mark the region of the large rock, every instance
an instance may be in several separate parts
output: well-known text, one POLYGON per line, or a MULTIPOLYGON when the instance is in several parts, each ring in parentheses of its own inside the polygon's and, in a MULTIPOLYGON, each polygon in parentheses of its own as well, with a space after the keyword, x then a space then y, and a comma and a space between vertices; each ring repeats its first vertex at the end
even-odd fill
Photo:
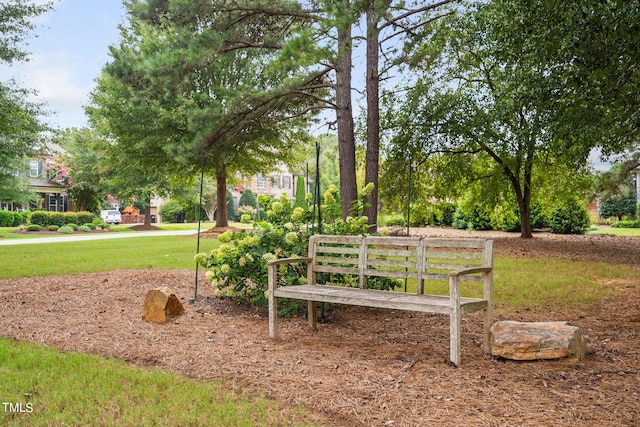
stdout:
POLYGON ((142 316, 144 320, 162 323, 182 314, 184 312, 184 308, 172 290, 167 287, 161 287, 148 291, 144 301, 142 316))
POLYGON ((579 328, 570 325, 566 322, 527 322, 501 321, 493 324, 491 328, 491 355, 516 360, 556 359, 568 357, 580 360, 584 358, 586 353, 586 344, 579 328))

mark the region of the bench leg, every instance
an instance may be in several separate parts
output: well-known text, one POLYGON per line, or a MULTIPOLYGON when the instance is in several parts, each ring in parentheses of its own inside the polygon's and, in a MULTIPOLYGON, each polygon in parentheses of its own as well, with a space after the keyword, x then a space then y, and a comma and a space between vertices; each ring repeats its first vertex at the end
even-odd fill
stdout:
POLYGON ((460 366, 461 340, 461 323, 460 300, 460 291, 457 277, 450 277, 450 337, 450 361, 456 366, 460 366))
POLYGON ((491 354, 491 346, 490 342, 491 334, 491 327, 493 323, 493 319, 492 308, 489 306, 485 312, 484 323, 484 345, 483 345, 485 353, 491 354))
POLYGON ((460 366, 461 352, 461 330, 460 332, 461 317, 458 311, 454 312, 452 311, 450 318, 450 359, 452 363, 456 366, 460 366))
POLYGON ((269 333, 270 337, 274 338, 278 338, 277 317, 278 317, 277 298, 272 294, 274 293, 270 291, 268 300, 269 318, 269 333))
POLYGON ((308 323, 312 330, 317 330, 316 323, 317 314, 316 311, 316 306, 314 301, 307 301, 308 309, 307 316, 308 314, 308 323))

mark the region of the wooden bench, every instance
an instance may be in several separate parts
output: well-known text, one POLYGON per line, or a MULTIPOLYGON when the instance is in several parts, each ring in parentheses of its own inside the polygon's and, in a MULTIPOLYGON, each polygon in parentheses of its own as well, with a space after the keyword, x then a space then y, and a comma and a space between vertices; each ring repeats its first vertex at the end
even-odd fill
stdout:
POLYGON ((461 319, 463 315, 478 311, 484 311, 484 351, 489 352, 490 329, 492 321, 493 242, 489 240, 457 238, 438 238, 316 235, 309 238, 309 257, 280 259, 268 262, 269 302, 269 333, 271 337, 277 338, 278 298, 288 298, 308 301, 308 320, 311 327, 316 328, 315 302, 322 302, 444 314, 450 315, 450 359, 456 366, 460 364, 460 353, 461 319), (413 293, 368 289, 367 282, 376 276, 415 280, 417 292, 413 293), (278 277, 278 266, 291 263, 307 263, 307 284, 295 286, 281 286, 278 277), (462 282, 482 282, 482 298, 461 297, 461 286, 462 282), (444 281, 449 283, 449 295, 425 294, 425 283, 429 286, 432 281, 444 281), (318 284, 317 279, 320 274, 331 277, 340 274, 350 277, 351 287, 338 283, 318 284))

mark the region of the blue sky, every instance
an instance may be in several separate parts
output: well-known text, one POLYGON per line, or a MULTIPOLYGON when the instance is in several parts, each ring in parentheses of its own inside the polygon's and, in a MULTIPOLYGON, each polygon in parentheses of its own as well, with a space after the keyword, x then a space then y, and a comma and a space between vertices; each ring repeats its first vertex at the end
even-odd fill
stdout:
POLYGON ((34 89, 38 92, 38 96, 29 100, 46 103, 48 110, 53 112, 43 120, 55 128, 80 127, 87 125, 83 107, 89 103, 88 95, 95 85, 95 79, 99 76, 101 68, 109 61, 108 46, 117 43, 119 39, 118 25, 126 19, 121 0, 54 0, 54 9, 33 21, 37 25, 36 38, 29 39, 25 50, 31 53, 29 62, 13 65, 0 70, 0 78, 3 82, 10 76, 18 82, 20 87, 34 89))

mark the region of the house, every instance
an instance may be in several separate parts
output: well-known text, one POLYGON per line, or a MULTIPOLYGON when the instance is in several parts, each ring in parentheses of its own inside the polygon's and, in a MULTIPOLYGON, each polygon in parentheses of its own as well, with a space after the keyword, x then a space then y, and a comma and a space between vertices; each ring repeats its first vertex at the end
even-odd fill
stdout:
POLYGON ((64 150, 57 145, 49 142, 44 149, 39 154, 28 161, 26 171, 26 179, 30 188, 37 197, 35 201, 26 206, 16 202, 5 202, 0 205, 0 209, 15 211, 42 209, 49 211, 65 212, 73 209, 62 180, 58 175, 59 171, 56 167, 58 157, 64 150))
POLYGON ((267 174, 259 174, 252 177, 245 177, 237 172, 236 177, 241 183, 234 187, 231 192, 237 208, 242 191, 249 189, 257 196, 262 195, 272 196, 278 198, 284 194, 289 200, 294 200, 296 196, 296 181, 299 175, 304 178, 304 175, 300 175, 293 173, 284 165, 279 165, 275 170, 267 174))

